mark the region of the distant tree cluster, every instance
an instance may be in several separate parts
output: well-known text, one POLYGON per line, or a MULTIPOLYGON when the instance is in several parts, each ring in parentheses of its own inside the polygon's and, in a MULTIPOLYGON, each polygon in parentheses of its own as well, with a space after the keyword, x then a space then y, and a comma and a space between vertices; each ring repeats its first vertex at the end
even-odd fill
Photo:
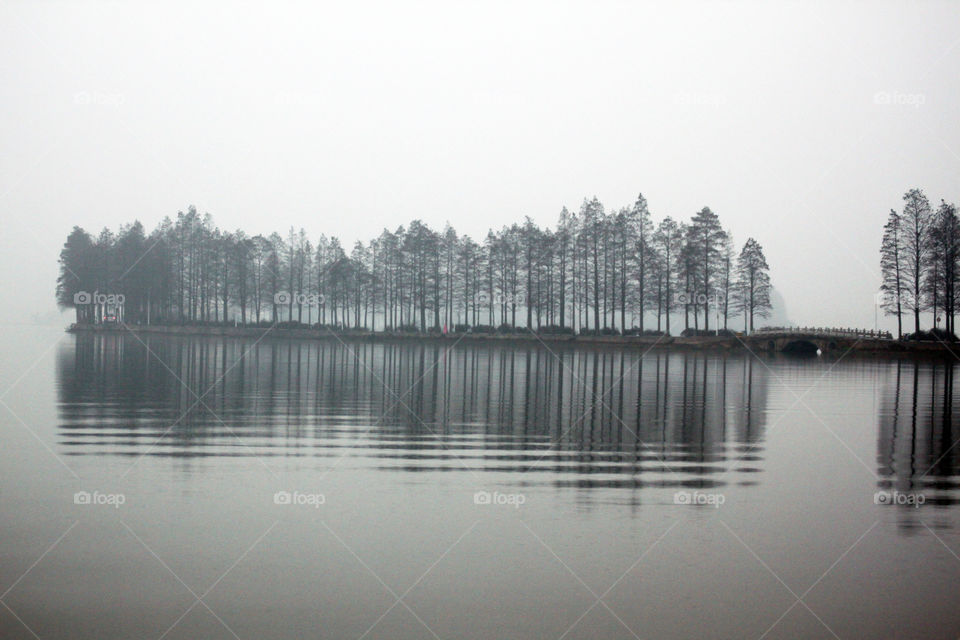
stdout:
POLYGON ((760 244, 751 237, 738 253, 715 213, 705 207, 685 223, 668 217, 655 225, 642 194, 632 206, 608 212, 596 198, 584 201, 578 213, 562 209, 555 229, 541 229, 530 219, 488 234, 480 243, 448 226, 438 232, 418 220, 364 243, 358 241, 348 253, 337 238, 322 236, 312 243, 304 230, 249 237, 242 231, 229 232, 216 228, 209 214, 201 216, 194 207, 165 220, 148 236, 140 222, 121 227, 117 234, 105 229, 95 238, 76 226, 63 244, 56 294, 59 305, 76 309, 77 323, 99 323, 116 313, 122 322, 146 324, 240 323, 245 325, 281 322, 381 330, 428 330, 511 327, 590 333, 650 332, 646 319, 656 318, 656 331, 671 332, 670 313, 682 313, 686 329, 710 331, 712 315, 725 330, 731 318, 743 316, 744 330, 752 330, 755 317, 766 317, 771 309, 769 269, 760 244))
POLYGON ((949 334, 955 333, 955 317, 960 303, 956 290, 960 261, 958 246, 960 242, 960 224, 956 205, 943 201, 935 211, 921 189, 911 189, 903 195, 904 204, 902 212, 891 210, 885 225, 881 246, 881 259, 882 279, 880 304, 887 314, 897 316, 899 336, 903 337, 902 318, 904 314, 913 314, 915 335, 921 334, 920 313, 928 311, 933 314, 935 329, 943 329, 949 334), (946 322, 940 326, 941 314, 946 322))

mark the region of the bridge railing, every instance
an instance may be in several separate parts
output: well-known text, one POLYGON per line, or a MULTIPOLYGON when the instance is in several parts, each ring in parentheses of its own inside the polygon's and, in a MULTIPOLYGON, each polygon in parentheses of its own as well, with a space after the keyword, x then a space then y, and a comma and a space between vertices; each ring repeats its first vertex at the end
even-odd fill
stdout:
POLYGON ((763 327, 754 331, 754 335, 773 334, 784 335, 811 335, 825 337, 856 338, 887 339, 892 339, 892 335, 889 331, 872 330, 852 328, 818 327, 763 327))

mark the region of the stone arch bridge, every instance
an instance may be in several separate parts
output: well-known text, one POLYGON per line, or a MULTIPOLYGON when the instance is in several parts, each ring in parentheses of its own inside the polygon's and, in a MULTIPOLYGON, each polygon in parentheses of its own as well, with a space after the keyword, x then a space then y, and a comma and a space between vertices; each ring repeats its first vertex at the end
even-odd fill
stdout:
POLYGON ((833 352, 843 352, 861 347, 874 346, 877 341, 892 340, 892 336, 887 332, 868 330, 820 328, 782 328, 760 329, 742 339, 750 349, 756 351, 792 353, 808 353, 813 354, 819 351, 824 353, 833 352))

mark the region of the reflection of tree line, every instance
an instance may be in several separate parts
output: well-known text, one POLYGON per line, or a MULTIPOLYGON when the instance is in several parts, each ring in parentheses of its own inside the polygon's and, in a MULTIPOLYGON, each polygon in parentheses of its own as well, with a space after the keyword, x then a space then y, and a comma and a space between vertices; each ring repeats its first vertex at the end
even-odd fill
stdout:
POLYGON ((193 446, 226 434, 222 422, 239 435, 261 438, 288 437, 288 447, 311 447, 310 437, 341 438, 371 429, 369 437, 385 441, 395 437, 407 448, 434 448, 433 436, 483 435, 490 447, 521 449, 551 446, 577 451, 641 451, 697 463, 723 459, 725 446, 755 443, 762 439, 767 390, 765 367, 748 358, 698 354, 634 353, 603 350, 564 350, 555 354, 545 349, 461 346, 449 351, 437 344, 387 344, 269 341, 254 344, 242 341, 150 339, 149 350, 130 335, 76 335, 76 355, 61 353, 59 364, 62 423, 66 432, 79 426, 89 432, 103 423, 130 430, 149 425, 160 432, 181 417, 170 434, 171 443, 193 446))
POLYGON ((957 480, 960 446, 955 446, 958 434, 953 413, 954 379, 954 364, 948 363, 896 362, 891 376, 892 390, 884 395, 884 402, 881 408, 878 442, 879 474, 888 480, 881 483, 883 487, 906 493, 923 491, 927 504, 953 504, 957 502, 957 490, 960 486, 957 480))

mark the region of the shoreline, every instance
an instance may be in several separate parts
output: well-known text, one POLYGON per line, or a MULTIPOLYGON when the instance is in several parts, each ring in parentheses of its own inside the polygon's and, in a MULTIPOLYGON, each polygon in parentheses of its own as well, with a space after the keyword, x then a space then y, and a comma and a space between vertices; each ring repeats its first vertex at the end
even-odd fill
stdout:
POLYGON ((432 342, 451 345, 461 342, 474 344, 542 346, 603 347, 611 348, 760 353, 768 354, 795 353, 790 347, 807 344, 821 347, 823 356, 862 355, 897 357, 956 357, 960 352, 960 344, 952 345, 936 342, 911 342, 871 337, 832 338, 825 336, 798 334, 793 335, 758 333, 746 336, 593 336, 480 333, 454 333, 444 334, 350 330, 334 332, 328 329, 307 328, 192 325, 73 325, 66 328, 67 333, 82 334, 120 334, 131 333, 146 335, 259 339, 267 331, 272 338, 287 340, 333 340, 347 342, 393 343, 432 342))

